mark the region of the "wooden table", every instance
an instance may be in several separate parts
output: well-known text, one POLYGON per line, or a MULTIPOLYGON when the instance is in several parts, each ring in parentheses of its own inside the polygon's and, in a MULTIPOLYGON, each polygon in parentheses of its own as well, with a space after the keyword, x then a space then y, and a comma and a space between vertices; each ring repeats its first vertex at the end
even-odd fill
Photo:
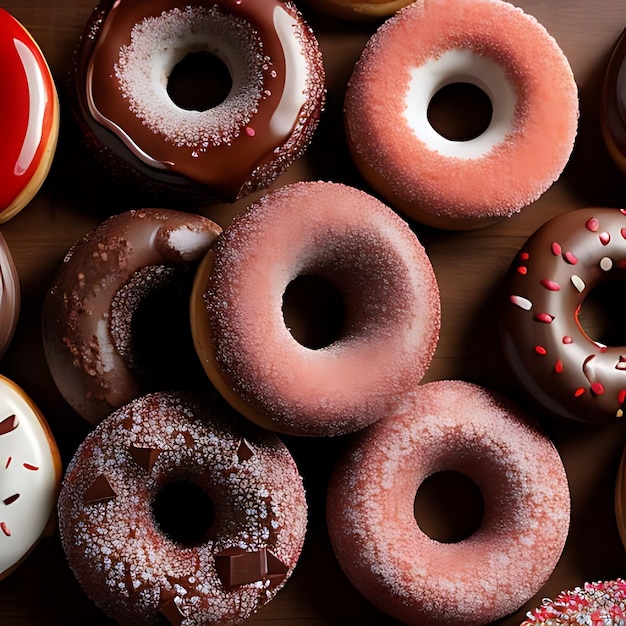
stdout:
MULTIPOLYGON (((412 224, 430 256, 440 285, 443 315, 441 339, 426 380, 457 378, 482 384, 505 393, 525 406, 528 401, 504 365, 495 327, 495 297, 504 274, 516 251, 530 234, 547 219, 568 210, 586 206, 626 206, 626 179, 610 161, 602 140, 599 122, 600 85, 610 51, 626 23, 625 0, 520 0, 516 3, 540 20, 560 43, 572 66, 580 90, 581 118, 577 144, 566 171, 551 189, 519 215, 485 229, 464 233, 438 231, 412 224)), ((40 193, 18 216, 0 227, 12 251, 21 281, 23 305, 16 335, 0 366, 0 371, 22 386, 46 414, 67 462, 89 428, 58 395, 43 358, 40 330, 42 301, 50 279, 72 242, 109 215, 138 206, 137 201, 110 182, 86 151, 67 111, 67 76, 73 50, 91 10, 93 0, 7 0, 3 6, 25 24, 42 47, 58 83, 63 109, 60 142, 52 172, 40 193)), ((526 611, 545 597, 589 580, 626 576, 626 554, 618 538, 613 507, 614 481, 626 434, 626 422, 597 427, 557 422, 538 413, 562 455, 571 484, 572 504, 571 532, 562 558, 544 590, 502 624, 519 624, 526 611)), ((336 564, 324 528, 324 491, 332 463, 344 440, 286 438, 304 475, 310 503, 310 527, 301 562, 284 590, 249 623, 319 626, 336 625, 391 625, 397 622, 379 613, 351 587, 336 564)), ((314 142, 307 154, 277 181, 274 187, 302 179, 327 179, 366 188, 351 162, 343 139, 341 110, 345 85, 354 64, 375 26, 342 23, 303 7, 319 38, 327 69, 328 103, 314 142)), ((0 624, 13 626, 63 624, 105 624, 110 622, 85 597, 65 562, 57 535, 41 542, 25 563, 11 576, 0 582, 0 624)), ((203 212, 223 225, 257 195, 237 204, 208 207, 203 212)))

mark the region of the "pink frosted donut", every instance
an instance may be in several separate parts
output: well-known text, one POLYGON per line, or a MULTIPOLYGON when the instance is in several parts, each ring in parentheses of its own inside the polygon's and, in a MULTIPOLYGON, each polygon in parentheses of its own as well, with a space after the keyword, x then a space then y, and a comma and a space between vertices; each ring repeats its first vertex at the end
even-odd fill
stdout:
POLYGON ((494 219, 510 215, 536 199, 558 178, 572 151, 577 128, 578 112, 577 89, 569 63, 555 41, 535 19, 503 0, 431 0, 410 4, 381 26, 367 45, 349 82, 345 105, 347 137, 356 164, 370 184, 394 206, 414 218, 437 227, 463 229, 484 225, 494 219), (493 115, 486 130, 471 140, 454 142, 442 136, 429 122, 428 109, 432 99, 444 86, 461 83, 473 84, 490 97, 493 115))
POLYGON ((404 221, 381 202, 359 190, 332 182, 295 183, 267 195, 234 220, 199 267, 192 292, 192 331, 196 349, 210 379, 226 399, 246 417, 271 430, 290 434, 328 436, 354 431, 382 417, 396 401, 397 397, 420 381, 430 363, 438 338, 440 319, 439 293, 433 269, 422 245, 404 221), (322 348, 310 348, 296 340, 285 323, 282 298, 293 281, 305 276, 320 278, 338 289, 345 313, 339 335, 322 348))
POLYGON ((69 563, 86 593, 101 609, 120 624, 165 624, 178 625, 231 624, 242 622, 275 596, 294 570, 302 548, 307 520, 307 507, 302 482, 291 454, 277 437, 240 418, 219 398, 182 393, 157 393, 139 398, 108 416, 82 443, 67 469, 58 503, 61 538, 69 563))
POLYGON ((482 625, 509 614, 533 596, 547 580, 559 560, 568 533, 570 506, 568 484, 561 460, 551 441, 533 426, 519 409, 486 389, 461 381, 442 381, 426 384, 407 396, 398 410, 360 433, 340 459, 330 481, 327 504, 328 530, 338 561, 351 582, 366 597, 384 611, 409 625, 455 624, 482 625), (463 473, 480 488, 484 502, 484 516, 476 532, 457 543, 439 543, 420 530, 413 511, 417 489, 428 476, 445 470, 463 473))

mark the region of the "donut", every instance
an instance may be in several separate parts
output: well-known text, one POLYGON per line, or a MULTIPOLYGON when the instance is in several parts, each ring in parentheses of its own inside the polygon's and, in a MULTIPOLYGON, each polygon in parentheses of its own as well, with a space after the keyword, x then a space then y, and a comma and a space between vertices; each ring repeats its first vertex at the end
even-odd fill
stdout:
MULTIPOLYGON (((293 3, 282 0, 212 0, 187 4, 174 0, 102 0, 94 11, 77 52, 74 73, 76 90, 74 112, 89 145, 107 168, 119 178, 172 197, 233 200, 269 184, 305 151, 314 133, 325 98, 324 71, 317 41, 293 3), (169 90, 171 73, 185 60, 193 58, 203 71, 220 85, 219 70, 220 66, 233 84, 223 101, 213 106, 202 103, 178 104, 169 90)), ((197 96, 204 83, 196 83, 190 89, 197 96)))
POLYGON ((583 302, 596 287, 624 278, 626 266, 626 210, 607 208, 585 208, 567 212, 551 219, 532 235, 517 254, 506 277, 501 300, 500 330, 505 356, 514 374, 531 397, 554 416, 591 423, 607 422, 623 416, 626 393, 626 352, 623 346, 608 345, 588 334, 578 318, 583 302))
POLYGON ((420 381, 429 365, 438 340, 440 323, 439 291, 427 253, 407 224, 383 203, 361 191, 338 183, 298 182, 267 194, 235 218, 202 262, 196 274, 191 299, 191 329, 197 353, 212 384, 240 413, 265 428, 290 435, 331 436, 354 431, 383 416, 402 393, 420 381), (304 345, 288 329, 282 306, 289 287, 300 278, 316 278, 337 290, 342 304, 341 325, 327 343, 320 346, 304 345))
POLYGON ((550 440, 531 423, 527 415, 509 401, 483 387, 460 381, 447 380, 426 383, 407 395, 397 409, 355 436, 341 454, 329 483, 327 501, 327 521, 330 540, 340 566, 356 589, 384 612, 409 625, 460 624, 479 626, 509 614, 530 599, 544 584, 558 562, 568 534, 570 511, 568 483, 560 457, 550 440), (445 543, 434 540, 419 528, 414 512, 416 492, 427 477, 443 471, 459 472, 472 480, 482 493, 485 508, 482 521, 474 533, 459 542, 445 543))
POLYGON ((6 222, 17 214, 32 200, 43 184, 49 172, 56 149, 59 129, 59 105, 57 91, 49 68, 41 50, 28 31, 6 10, 0 8, 0 56, 3 60, 0 75, 4 92, 12 96, 0 98, 0 118, 4 121, 2 150, 0 154, 0 223, 6 222))
POLYGON ((389 17, 401 8, 415 0, 308 0, 308 4, 323 12, 339 18, 354 21, 366 21, 377 20, 389 17))
POLYGON ((11 252, 5 239, 0 232, 0 350, 0 358, 4 355, 10 343, 15 331, 19 317, 21 302, 21 291, 19 278, 11 252))
POLYGON ((500 0, 433 0, 412 3, 385 22, 369 40, 350 78, 345 99, 345 120, 348 144, 356 166, 368 183, 395 208, 412 218, 438 228, 467 229, 485 225, 515 213, 539 197, 560 175, 573 149, 578 119, 578 94, 572 71, 563 52, 541 24, 518 8, 500 0), (429 122, 429 104, 444 87, 461 84, 476 86, 491 102, 492 115, 485 131, 466 141, 449 140, 429 122))
POLYGON ((61 540, 68 562, 87 595, 118 624, 169 624, 176 625, 232 624, 241 622, 274 597, 290 576, 301 553, 307 520, 307 509, 303 485, 292 457, 278 437, 240 418, 217 397, 187 393, 160 392, 139 398, 112 413, 91 432, 77 450, 65 474, 58 505, 61 540))
POLYGON ((548 626, 592 624, 596 626, 606 626, 626 623, 626 583, 622 578, 608 581, 586 582, 583 586, 561 592, 554 600, 545 599, 540 606, 528 612, 527 618, 520 626, 548 626))
POLYGON ((0 575, 0 579, 9 575, 22 563, 35 547, 42 536, 46 535, 54 525, 54 512, 61 481, 61 464, 59 450, 45 418, 29 396, 16 383, 0 375, 0 575))
POLYGON ((626 36, 626 28, 619 38, 615 46, 605 72, 600 113, 601 126, 605 143, 614 162, 626 174, 626 95, 626 36))
POLYGON ((185 367, 176 351, 171 361, 156 349, 156 363, 151 363, 136 345, 138 314, 152 303, 156 293, 173 294, 173 301, 182 300, 185 304, 183 321, 168 333, 168 325, 177 321, 175 307, 149 312, 153 319, 160 319, 163 327, 153 341, 161 348, 166 344, 167 335, 174 333, 179 342, 186 327, 189 338, 189 358, 197 361, 190 335, 187 303, 194 271, 198 262, 214 242, 221 231, 219 226, 207 218, 169 209, 143 209, 125 212, 107 219, 75 243, 54 276, 45 296, 43 308, 43 348, 50 373, 62 397, 86 420, 95 424, 112 411, 147 391, 154 391, 166 384, 170 389, 175 373, 185 367))

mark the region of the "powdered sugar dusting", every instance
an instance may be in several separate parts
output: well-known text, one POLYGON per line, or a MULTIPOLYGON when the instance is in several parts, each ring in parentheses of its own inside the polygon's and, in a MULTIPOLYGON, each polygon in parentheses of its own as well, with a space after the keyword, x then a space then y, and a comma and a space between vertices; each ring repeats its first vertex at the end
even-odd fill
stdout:
POLYGON ((129 107, 152 132, 161 134, 177 147, 192 147, 200 153, 211 145, 216 146, 232 142, 254 115, 263 96, 263 67, 268 61, 264 56, 258 35, 247 21, 232 15, 226 15, 217 7, 188 7, 176 8, 163 12, 159 17, 146 17, 132 28, 130 45, 122 47, 115 71, 124 98, 128 99, 129 107), (179 108, 169 97, 165 88, 169 74, 175 65, 191 50, 205 50, 228 62, 233 82, 232 89, 226 101, 205 111, 191 111, 179 108), (155 52, 154 40, 160 41, 160 52, 155 52))
POLYGON ((549 440, 526 421, 525 416, 508 403, 480 387, 457 381, 443 381, 424 385, 410 395, 392 416, 382 419, 361 434, 335 470, 329 489, 328 524, 331 540, 341 566, 356 587, 383 610, 408 624, 485 624, 514 611, 537 592, 551 574, 563 549, 569 526, 569 491, 561 459, 549 440), (424 534, 416 524, 413 507, 416 490, 428 475, 446 470, 464 473, 482 490, 486 510, 479 529, 464 541, 442 545, 424 534))
POLYGON ((245 619, 274 596, 285 580, 276 584, 267 578, 233 587, 226 586, 217 573, 215 555, 231 547, 251 552, 269 549, 286 568, 285 579, 290 575, 300 554, 306 526, 306 506, 302 482, 289 452, 276 437, 241 421, 218 401, 187 394, 159 393, 138 399, 105 419, 84 441, 68 467, 59 503, 61 539, 69 561, 86 593, 114 619, 123 624, 158 623, 157 614, 165 598, 172 597, 186 624, 228 623, 245 619), (151 502, 162 487, 175 480, 189 480, 202 487, 210 497, 216 512, 209 538, 197 545, 179 545, 159 530, 152 515, 151 502), (116 496, 108 500, 85 504, 85 491, 103 475, 116 496), (129 453, 131 446, 161 451, 148 471, 137 463, 129 453), (252 454, 239 455, 243 439, 252 454))

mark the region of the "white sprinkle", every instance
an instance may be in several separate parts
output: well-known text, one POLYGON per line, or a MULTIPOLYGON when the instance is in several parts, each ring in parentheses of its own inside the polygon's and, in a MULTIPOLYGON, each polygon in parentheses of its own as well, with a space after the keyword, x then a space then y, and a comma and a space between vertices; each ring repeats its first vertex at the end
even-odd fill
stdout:
POLYGON ((527 311, 531 310, 532 306, 532 302, 524 297, 516 295, 510 295, 510 301, 517 306, 527 311))
POLYGON ((600 261, 600 266, 603 271, 607 272, 612 269, 613 265, 613 264, 612 260, 608 257, 603 257, 600 261))
POLYGON ((571 281, 574 286, 579 292, 583 292, 586 287, 586 285, 584 281, 577 275, 572 275, 571 277, 571 281))

